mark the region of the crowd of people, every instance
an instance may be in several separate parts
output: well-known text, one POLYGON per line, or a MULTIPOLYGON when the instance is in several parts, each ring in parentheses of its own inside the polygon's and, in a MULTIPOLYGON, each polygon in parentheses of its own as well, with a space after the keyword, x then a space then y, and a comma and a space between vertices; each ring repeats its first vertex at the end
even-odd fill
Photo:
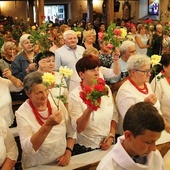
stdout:
POLYGON ((117 29, 124 29, 128 33, 118 47, 110 48, 108 40, 98 36, 107 32, 106 23, 101 23, 94 27, 92 23, 88 22, 83 28, 84 23, 79 23, 79 34, 73 28, 65 24, 60 26, 56 25, 47 29, 48 39, 50 46, 48 50, 40 51, 39 44, 33 45, 30 38, 31 33, 24 31, 17 44, 9 30, 0 30, 1 37, 5 40, 1 48, 0 71, 1 96, 0 115, 0 138, 3 144, 0 150, 0 169, 5 170, 12 170, 18 157, 18 150, 10 129, 15 117, 22 150, 22 167, 27 168, 39 165, 48 164, 55 162, 60 166, 65 166, 69 164, 71 156, 88 152, 98 149, 107 150, 114 144, 113 148, 102 160, 96 169, 100 170, 141 169, 154 170, 164 170, 164 165, 163 158, 160 153, 156 148, 156 141, 163 136, 160 135, 163 130, 166 135, 170 135, 170 107, 169 103, 170 75, 170 54, 167 49, 170 48, 169 35, 163 32, 163 27, 160 23, 155 26, 155 30, 150 30, 142 23, 131 23, 123 25, 117 25, 117 29), (160 55, 161 59, 157 69, 153 71, 151 64, 151 55, 160 55), (46 72, 54 76, 54 84, 48 86, 44 83, 43 77, 46 72), (71 69, 74 73, 69 77, 65 77, 64 82, 60 70, 61 66, 71 69), (14 114, 12 110, 12 100, 20 100, 24 101, 14 114), (64 102, 60 100, 59 95, 63 95, 67 100, 64 102), (62 80, 63 85, 57 89, 55 84, 60 84, 62 80), (15 92, 13 97, 11 92, 15 92))

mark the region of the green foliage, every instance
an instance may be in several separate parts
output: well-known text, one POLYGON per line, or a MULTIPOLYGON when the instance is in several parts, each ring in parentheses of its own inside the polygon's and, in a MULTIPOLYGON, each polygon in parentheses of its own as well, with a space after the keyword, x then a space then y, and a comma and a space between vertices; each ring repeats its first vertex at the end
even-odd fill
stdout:
POLYGON ((49 50, 49 49, 51 46, 51 41, 49 39, 49 34, 47 32, 48 27, 46 26, 49 24, 46 23, 42 24, 39 28, 33 29, 36 27, 34 26, 33 26, 28 29, 28 33, 32 34, 31 35, 29 38, 31 42, 32 43, 34 44, 32 45, 38 45, 39 47, 39 52, 43 52, 44 51, 49 50))

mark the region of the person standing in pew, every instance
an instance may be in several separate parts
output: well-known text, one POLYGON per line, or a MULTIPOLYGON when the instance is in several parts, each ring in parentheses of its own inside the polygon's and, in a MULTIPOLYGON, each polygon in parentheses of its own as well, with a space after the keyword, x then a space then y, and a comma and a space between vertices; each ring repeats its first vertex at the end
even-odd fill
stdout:
POLYGON ((4 119, 4 118, 0 116, 0 169, 3 170, 13 170, 15 164, 18 157, 18 151, 16 143, 13 136, 10 131, 7 124, 4 119))
POLYGON ((83 153, 98 149, 106 150, 109 149, 114 140, 116 123, 117 122, 116 118, 114 114, 114 105, 111 90, 99 76, 99 72, 100 62, 99 58, 90 54, 85 56, 79 60, 76 64, 76 69, 78 74, 81 79, 80 85, 75 88, 69 93, 68 104, 68 108, 73 128, 77 131, 77 142, 74 146, 73 153, 74 155, 83 153), (95 108, 90 104, 86 103, 81 97, 82 92, 86 89, 89 89, 89 93, 95 87, 94 82, 99 80, 103 82, 104 88, 97 84, 103 89, 108 89, 108 94, 102 96, 99 100, 98 98, 99 104, 99 108, 95 108))
POLYGON ((23 88, 23 84, 20 80, 13 76, 10 70, 11 69, 5 68, 3 72, 3 77, 0 77, 0 87, 1 85, 0 92, 0 104, 1 102, 0 109, 0 116, 2 116, 5 120, 9 127, 13 122, 14 120, 14 114, 12 110, 12 101, 11 97, 10 92, 17 92, 22 90, 23 88), (9 79, 6 79, 7 78, 9 79))
POLYGON ((101 161, 97 167, 97 170, 165 170, 164 168, 163 161, 162 157, 160 153, 156 148, 156 141, 160 138, 161 134, 165 127, 164 121, 162 117, 154 106, 148 102, 140 102, 131 106, 127 111, 124 118, 123 127, 124 131, 124 135, 118 138, 118 141, 113 148, 108 154, 103 157, 101 161))
POLYGON ((29 74, 25 76, 23 83, 24 83, 24 89, 26 93, 29 98, 22 104, 16 112, 17 127, 20 139, 21 147, 23 152, 21 161, 24 168, 27 168, 39 165, 54 163, 58 164, 60 166, 64 166, 69 164, 70 158, 72 154, 72 150, 75 142, 76 134, 74 130, 72 129, 70 121, 67 110, 64 105, 61 101, 56 100, 56 103, 52 98, 48 97, 49 93, 49 89, 45 85, 42 78, 43 74, 37 71, 29 74), (58 107, 55 105, 59 104, 58 107))

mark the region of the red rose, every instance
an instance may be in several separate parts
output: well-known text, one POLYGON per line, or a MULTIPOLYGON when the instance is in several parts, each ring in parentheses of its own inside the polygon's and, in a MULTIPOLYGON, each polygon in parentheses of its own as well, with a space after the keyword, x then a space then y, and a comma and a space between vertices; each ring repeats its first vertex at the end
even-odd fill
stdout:
POLYGON ((130 22, 127 22, 126 25, 126 27, 130 27, 131 26, 130 22))
POLYGON ((120 29, 114 29, 113 33, 116 35, 119 35, 120 36, 122 32, 121 31, 120 29))
POLYGON ((105 85, 105 81, 101 78, 98 78, 98 83, 101 84, 105 85))
POLYGON ((85 88, 84 89, 87 94, 91 93, 92 91, 90 86, 85 86, 85 88))
POLYGON ((45 16, 41 16, 41 19, 45 19, 47 17, 45 16))
POLYGON ((94 86, 94 90, 102 92, 104 92, 105 88, 106 87, 101 84, 98 84, 94 86))
POLYGON ((148 18, 146 21, 147 25, 148 24, 152 22, 152 19, 148 18))

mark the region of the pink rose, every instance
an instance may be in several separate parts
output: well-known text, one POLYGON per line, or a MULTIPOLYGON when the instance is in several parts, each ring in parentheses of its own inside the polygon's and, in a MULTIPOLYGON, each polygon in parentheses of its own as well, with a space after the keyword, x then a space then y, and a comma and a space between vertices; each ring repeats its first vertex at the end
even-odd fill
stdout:
POLYGON ((114 46, 111 44, 107 44, 107 46, 106 46, 108 49, 112 50, 114 46))
POLYGON ((100 39, 104 39, 104 33, 100 32, 98 34, 98 38, 100 39))

